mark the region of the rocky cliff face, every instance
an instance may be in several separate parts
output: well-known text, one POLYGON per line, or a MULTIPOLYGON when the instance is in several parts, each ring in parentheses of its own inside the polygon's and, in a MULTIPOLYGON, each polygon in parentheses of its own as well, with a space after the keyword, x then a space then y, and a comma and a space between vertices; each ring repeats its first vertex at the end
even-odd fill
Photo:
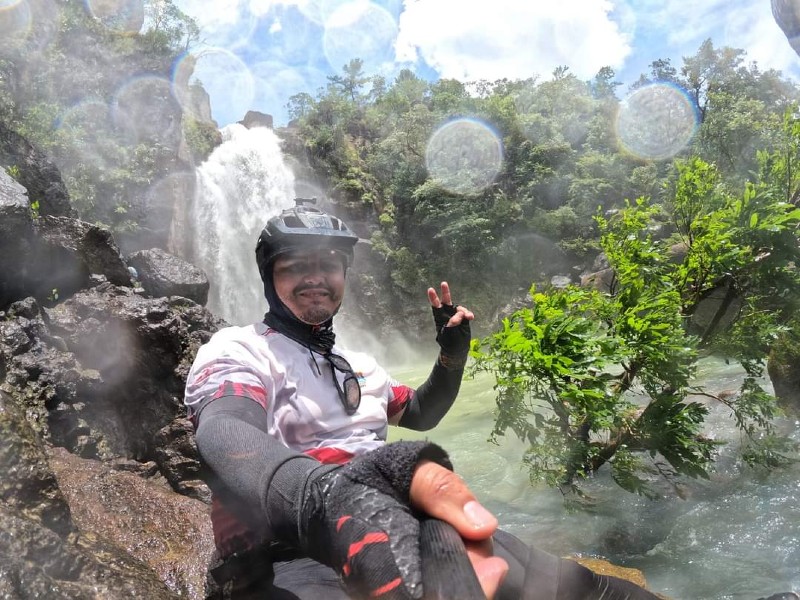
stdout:
MULTIPOLYGON (((197 269, 159 250, 139 253, 134 261, 144 276, 134 280, 109 231, 71 217, 47 213, 71 213, 44 204, 34 217, 26 189, 0 169, 0 474, 0 598, 203 598, 206 592, 206 567, 213 548, 207 505, 209 496, 181 400, 186 373, 198 347, 223 324, 193 299, 203 301, 209 285, 197 269)), ((28 174, 45 187, 51 184, 44 176, 28 174)))

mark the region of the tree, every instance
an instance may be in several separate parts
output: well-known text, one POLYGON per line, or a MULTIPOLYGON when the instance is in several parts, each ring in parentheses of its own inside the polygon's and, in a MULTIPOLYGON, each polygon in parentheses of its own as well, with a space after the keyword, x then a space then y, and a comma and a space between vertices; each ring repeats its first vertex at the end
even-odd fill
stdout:
POLYGON ((758 384, 770 345, 795 312, 800 285, 800 209, 785 201, 786 165, 798 160, 795 139, 783 152, 760 155, 760 174, 737 195, 726 192, 714 167, 696 158, 680 165, 670 212, 676 234, 660 240, 651 235, 653 221, 663 217, 663 208, 642 198, 630 204, 611 222, 598 216, 602 246, 615 273, 608 293, 579 287, 544 294, 531 289, 532 305, 504 320, 502 330, 472 344, 477 369, 489 371, 495 376, 498 408, 492 437, 495 441, 510 430, 529 445, 523 457, 533 479, 578 492, 580 479, 609 464, 615 481, 625 489, 647 495, 655 493, 643 475, 656 472, 673 482, 676 476, 707 477, 716 443, 702 435, 707 406, 690 395, 726 404, 745 439, 742 456, 748 463, 774 467, 790 460, 797 447, 774 433, 771 419, 778 413, 774 398, 758 384), (736 399, 717 397, 691 383, 700 350, 720 352, 741 363, 747 375, 736 399), (721 286, 728 286, 741 304, 741 312, 733 327, 698 327, 691 315, 705 296, 721 286), (682 245, 684 260, 675 261, 675 244, 682 245))
POLYGON ((200 38, 200 29, 194 20, 182 11, 170 0, 146 0, 145 5, 145 15, 147 27, 143 37, 150 42, 154 48, 161 50, 165 48, 175 51, 186 51, 200 38))
POLYGON ((352 102, 358 102, 361 97, 361 89, 371 79, 363 74, 363 60, 359 58, 354 58, 349 61, 349 63, 343 66, 343 75, 328 76, 327 78, 333 88, 339 90, 344 96, 349 98, 352 102))

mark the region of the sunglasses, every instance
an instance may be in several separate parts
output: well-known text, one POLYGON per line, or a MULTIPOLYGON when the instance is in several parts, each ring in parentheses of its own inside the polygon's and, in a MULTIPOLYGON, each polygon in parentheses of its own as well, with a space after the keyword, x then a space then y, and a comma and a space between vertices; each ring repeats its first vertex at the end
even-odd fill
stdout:
POLYGON ((361 399, 361 389, 357 377, 348 361, 344 357, 331 353, 322 355, 330 363, 334 381, 339 395, 340 400, 345 410, 348 415, 353 415, 359 407, 361 399), (340 384, 336 374, 336 370, 346 374, 342 384, 340 384))

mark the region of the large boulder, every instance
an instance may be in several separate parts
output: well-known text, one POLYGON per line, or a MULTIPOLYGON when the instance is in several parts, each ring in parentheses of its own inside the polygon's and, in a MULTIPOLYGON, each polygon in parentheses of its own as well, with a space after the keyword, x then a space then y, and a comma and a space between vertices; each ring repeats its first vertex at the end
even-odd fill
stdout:
POLYGON ((53 288, 63 297, 68 297, 78 290, 88 286, 90 274, 104 275, 107 280, 116 285, 131 285, 130 273, 109 230, 80 220, 64 217, 42 217, 37 223, 40 242, 38 260, 42 267, 39 279, 44 290, 34 290, 33 295, 39 297, 43 292, 53 288))
POLYGON ((73 520, 81 533, 107 541, 153 569, 172 591, 185 598, 200 599, 204 597, 207 569, 214 547, 207 504, 173 492, 165 482, 154 477, 144 477, 139 473, 126 471, 123 464, 105 464, 100 461, 80 458, 60 448, 54 448, 50 455, 50 462, 63 492, 72 509, 73 520))
MULTIPOLYGON (((153 460, 156 433, 174 420, 185 415, 182 403, 186 375, 197 349, 222 323, 198 305, 180 297, 151 299, 136 293, 131 289, 112 285, 106 282, 80 293, 51 309, 45 309, 50 335, 61 340, 68 353, 80 364, 83 371, 99 379, 80 379, 84 384, 80 392, 49 401, 53 408, 59 407, 59 419, 70 428, 77 427, 94 441, 97 456, 103 458, 120 455, 141 460, 153 460)), ((73 447, 73 452, 92 458, 92 452, 81 452, 81 447, 73 447)), ((76 436, 61 440, 65 445, 76 436)), ((66 386, 57 387, 55 395, 66 386)), ((75 383, 67 389, 75 389, 75 383)))
POLYGON ((88 288, 51 308, 43 308, 32 298, 14 302, 0 316, 0 409, 0 598, 54 597, 75 598, 204 598, 207 563, 214 544, 208 520, 209 491, 204 483, 190 424, 181 401, 187 372, 198 347, 223 324, 202 307, 182 297, 152 299, 94 275, 88 288))
POLYGON ((35 267, 29 259, 35 244, 33 221, 27 190, 7 174, 5 170, 0 167, 0 310, 15 300, 25 297, 31 286, 31 278, 35 267))
POLYGON ((130 273, 110 233, 107 229, 67 216, 42 216, 34 218, 26 190, 0 169, 0 310, 17 300, 32 296, 42 303, 65 298, 88 286, 93 274, 101 275, 117 285, 131 285, 130 273))
POLYGON ((256 127, 265 127, 271 129, 273 128, 273 119, 272 115, 266 114, 258 111, 248 110, 244 118, 239 123, 249 129, 256 127))
POLYGON ((68 193, 59 171, 55 165, 47 159, 46 155, 37 149, 23 137, 0 122, 0 167, 14 170, 20 184, 26 188, 32 202, 37 202, 39 214, 44 215, 74 217, 78 215, 71 206, 68 193))
POLYGON ((138 279, 146 292, 153 297, 160 297, 181 296, 192 300, 201 305, 205 305, 208 299, 209 285, 209 279, 202 270, 178 257, 158 248, 148 249, 131 254, 127 258, 128 264, 136 270, 138 279))
POLYGON ((69 503, 51 469, 46 450, 35 430, 27 421, 24 409, 13 396, 0 389, 0 597, 11 600, 30 598, 72 598, 76 599, 134 597, 161 599, 174 597, 162 580, 150 569, 127 553, 96 538, 80 536, 73 522, 69 503))

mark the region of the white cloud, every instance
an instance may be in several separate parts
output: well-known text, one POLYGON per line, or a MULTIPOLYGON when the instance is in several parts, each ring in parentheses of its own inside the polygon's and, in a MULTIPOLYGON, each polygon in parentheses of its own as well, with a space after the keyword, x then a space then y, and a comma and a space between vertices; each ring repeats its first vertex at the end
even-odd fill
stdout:
POLYGON ((767 0, 705 0, 689 4, 686 0, 622 0, 624 11, 636 14, 634 28, 651 32, 658 31, 664 36, 660 42, 676 50, 679 54, 673 54, 673 64, 680 64, 680 57, 694 55, 703 41, 710 38, 716 48, 725 46, 742 49, 747 52, 747 62, 757 61, 762 70, 772 68, 784 71, 787 75, 797 73, 800 64, 796 55, 772 16, 770 4, 767 0))
POLYGON ((614 6, 607 0, 561 0, 555 3, 529 0, 494 0, 489 5, 483 0, 405 0, 405 11, 401 14, 396 49, 398 60, 412 62, 422 59, 443 77, 464 80, 510 78, 525 78, 537 75, 549 75, 556 66, 567 65, 573 73, 582 78, 591 78, 603 66, 620 67, 630 51, 629 39, 609 16, 614 6))

